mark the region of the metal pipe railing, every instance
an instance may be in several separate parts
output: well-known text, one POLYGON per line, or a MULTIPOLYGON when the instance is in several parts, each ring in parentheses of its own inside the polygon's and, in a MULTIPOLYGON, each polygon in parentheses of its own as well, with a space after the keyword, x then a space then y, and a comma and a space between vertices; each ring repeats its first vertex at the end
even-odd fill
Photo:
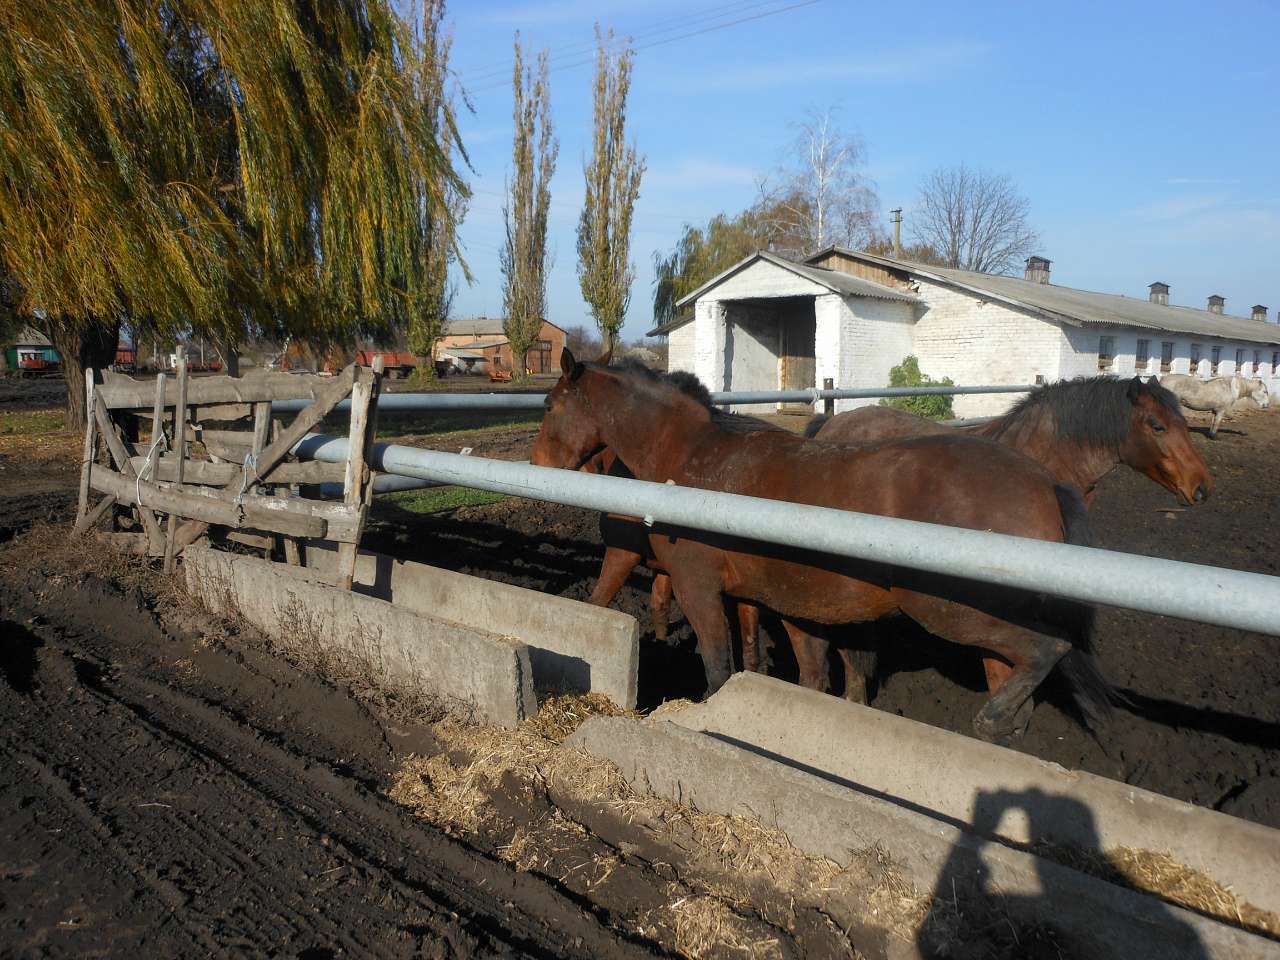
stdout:
MULTIPOLYGON (((1035 385, 989 385, 983 386, 890 387, 861 389, 847 388, 830 389, 810 388, 796 390, 712 392, 712 401, 717 405, 734 405, 811 402, 829 399, 864 399, 940 395, 944 396, 981 394, 1024 393, 1035 389, 1035 385)), ((382 393, 378 400, 378 411, 399 411, 410 410, 433 411, 490 409, 497 410, 533 410, 542 408, 547 393, 498 392, 484 393, 462 393, 432 392, 428 393, 382 393)), ((273 412, 297 412, 309 404, 308 399, 273 402, 273 412)), ((349 410, 349 400, 337 404, 336 410, 349 410)))
MULTIPOLYGON (((818 552, 896 565, 1080 600, 1270 634, 1280 634, 1280 578, 1246 572, 1012 536, 664 484, 602 476, 394 445, 376 444, 370 462, 371 468, 388 473, 559 503, 818 552)), ((348 440, 311 434, 293 449, 300 458, 346 463, 348 440)))

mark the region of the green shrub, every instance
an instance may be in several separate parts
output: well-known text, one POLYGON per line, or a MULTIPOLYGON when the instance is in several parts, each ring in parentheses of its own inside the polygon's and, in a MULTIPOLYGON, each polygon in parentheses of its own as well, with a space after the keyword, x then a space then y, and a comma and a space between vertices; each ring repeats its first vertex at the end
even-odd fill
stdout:
MULTIPOLYGON (((926 395, 919 396, 888 398, 880 400, 880 405, 892 407, 923 417, 936 420, 952 419, 954 415, 951 396, 926 395)), ((953 381, 949 378, 934 380, 921 372, 917 357, 908 354, 900 364, 890 369, 889 387, 937 386, 954 386, 953 381)))

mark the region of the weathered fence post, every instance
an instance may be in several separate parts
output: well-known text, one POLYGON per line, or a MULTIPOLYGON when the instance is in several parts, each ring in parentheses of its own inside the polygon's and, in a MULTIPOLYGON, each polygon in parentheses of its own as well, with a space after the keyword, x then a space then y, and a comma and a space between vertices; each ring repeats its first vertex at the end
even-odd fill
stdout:
MULTIPOLYGON (((175 451, 177 457, 175 481, 172 490, 181 494, 184 477, 184 467, 186 456, 186 438, 188 365, 185 346, 180 344, 177 348, 178 371, 177 376, 177 397, 174 421, 175 451)), ((172 573, 175 566, 177 528, 179 519, 176 513, 170 512, 168 519, 167 535, 165 544, 163 570, 167 574, 172 573)))
MULTIPOLYGON (((834 415, 835 411, 835 399, 832 397, 825 397, 823 413, 829 417, 834 415)), ((824 378, 823 383, 823 390, 829 391, 834 389, 834 378, 824 378)))

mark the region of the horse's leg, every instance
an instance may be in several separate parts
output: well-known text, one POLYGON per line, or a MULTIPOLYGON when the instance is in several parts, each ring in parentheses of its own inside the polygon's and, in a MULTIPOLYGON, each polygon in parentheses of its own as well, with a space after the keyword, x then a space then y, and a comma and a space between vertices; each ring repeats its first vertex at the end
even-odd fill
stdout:
POLYGON ((782 622, 791 642, 799 670, 799 682, 802 686, 822 692, 827 692, 830 684, 830 673, 828 653, 830 645, 826 639, 809 633, 785 618, 782 622))
POLYGON ((662 572, 655 570, 651 590, 651 624, 656 639, 665 641, 668 636, 670 602, 672 595, 672 589, 670 577, 662 572))
POLYGON ((844 698, 852 702, 863 704, 869 703, 869 683, 877 670, 878 651, 856 648, 840 647, 838 652, 843 663, 845 677, 844 698))
POLYGON ((1209 434, 1212 439, 1216 437, 1220 424, 1226 413, 1226 407, 1213 412, 1213 416, 1209 434))
POLYGON ((1030 715, 1024 707, 1031 695, 1071 646, 1068 641, 1037 632, 991 615, 972 607, 919 594, 904 594, 901 607, 904 612, 936 635, 953 642, 982 648, 994 654, 1011 665, 1009 676, 978 713, 973 722, 974 730, 981 738, 993 741, 1022 731, 1030 715))
POLYGON ((609 545, 605 552, 597 582, 589 600, 590 604, 606 607, 612 602, 632 571, 643 559, 640 554, 609 545))
POLYGON ((743 669, 749 672, 760 672, 759 619, 759 609, 753 604, 739 602, 737 606, 743 669))
POLYGON ((695 633, 698 651, 703 661, 707 684, 706 695, 710 696, 728 680, 732 670, 732 660, 730 654, 730 632, 722 594, 723 584, 717 580, 711 564, 698 563, 701 557, 684 555, 675 563, 664 563, 670 573, 676 599, 695 633))

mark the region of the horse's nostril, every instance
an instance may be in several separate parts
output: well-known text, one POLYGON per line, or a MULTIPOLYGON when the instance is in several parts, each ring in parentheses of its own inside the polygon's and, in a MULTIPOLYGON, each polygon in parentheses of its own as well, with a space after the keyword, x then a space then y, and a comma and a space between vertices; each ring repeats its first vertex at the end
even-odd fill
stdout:
POLYGON ((1206 489, 1203 485, 1199 485, 1194 492, 1194 502, 1199 503, 1203 502, 1208 496, 1206 489))

